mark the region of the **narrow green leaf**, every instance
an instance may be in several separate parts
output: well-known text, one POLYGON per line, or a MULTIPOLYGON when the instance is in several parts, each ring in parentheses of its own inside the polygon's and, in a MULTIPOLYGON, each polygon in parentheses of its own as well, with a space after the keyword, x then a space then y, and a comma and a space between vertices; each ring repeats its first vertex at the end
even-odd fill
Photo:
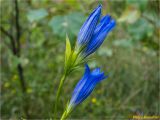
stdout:
POLYGON ((69 60, 72 50, 71 49, 71 47, 70 41, 67 34, 66 36, 66 44, 65 57, 65 62, 67 65, 67 61, 69 60))
POLYGON ((76 55, 78 55, 76 51, 75 50, 72 54, 72 57, 71 62, 73 65, 74 66, 76 62, 78 56, 76 55))

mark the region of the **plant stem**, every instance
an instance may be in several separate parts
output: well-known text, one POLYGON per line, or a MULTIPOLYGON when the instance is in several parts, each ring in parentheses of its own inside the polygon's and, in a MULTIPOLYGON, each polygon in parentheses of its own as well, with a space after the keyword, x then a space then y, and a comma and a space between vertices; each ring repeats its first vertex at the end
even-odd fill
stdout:
POLYGON ((71 111, 71 107, 66 106, 68 107, 66 109, 63 114, 64 115, 62 115, 60 120, 65 120, 69 115, 71 111))
POLYGON ((20 42, 21 30, 19 20, 20 16, 19 18, 19 7, 18 0, 15 0, 15 21, 16 33, 17 47, 17 55, 20 56, 20 49, 21 51, 20 46, 21 48, 20 42))
POLYGON ((59 102, 59 98, 61 93, 64 82, 67 76, 66 72, 65 72, 62 77, 60 81, 60 82, 56 96, 55 108, 54 109, 54 117, 56 120, 57 114, 57 107, 59 102))
POLYGON ((10 39, 11 47, 11 49, 14 55, 16 55, 16 47, 13 35, 11 34, 7 31, 1 26, 0 25, 0 29, 2 32, 3 33, 10 39))
POLYGON ((62 116, 60 120, 65 120, 66 119, 68 115, 66 111, 65 111, 62 116))
MULTIPOLYGON (((14 0, 15 6, 15 22, 16 34, 15 47, 16 45, 15 55, 19 58, 20 58, 21 52, 21 46, 20 42, 21 32, 20 22, 19 19, 20 21, 19 8, 18 0, 14 0)), ((20 62, 17 66, 17 70, 18 70, 19 77, 21 84, 23 95, 23 99, 24 103, 23 108, 27 118, 29 118, 28 108, 28 104, 27 91, 26 82, 24 78, 23 68, 20 62)))

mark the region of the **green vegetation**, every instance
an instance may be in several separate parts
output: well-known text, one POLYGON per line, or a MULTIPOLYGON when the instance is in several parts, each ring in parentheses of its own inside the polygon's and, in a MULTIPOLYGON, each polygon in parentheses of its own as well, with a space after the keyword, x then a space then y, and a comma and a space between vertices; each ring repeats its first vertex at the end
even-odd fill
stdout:
MULTIPOLYGON (((102 0, 104 1, 84 0, 27 0, 29 1, 21 0, 0 0, 1 17, 0 32, 1 37, 0 39, 1 61, 0 59, 1 71, 1 119, 11 119, 24 118, 28 117, 34 119, 46 119, 53 118, 53 113, 56 94, 60 80, 64 65, 65 43, 65 37, 67 32, 72 44, 75 43, 77 34, 81 26, 91 11, 100 3, 103 5, 103 15, 109 14, 117 21, 117 25, 114 30, 110 33, 101 47, 95 54, 90 57, 93 60, 89 62, 90 68, 101 67, 109 76, 109 78, 99 84, 89 98, 76 108, 71 115, 70 118, 89 119, 120 119, 129 118, 135 115, 160 115, 160 92, 159 88, 160 84, 159 63, 159 41, 160 30, 159 11, 160 13, 159 1, 139 0, 114 1, 102 0), (15 44, 16 52, 14 46, 15 44)), ((59 106, 58 115, 61 116, 67 102, 71 98, 72 92, 76 84, 82 76, 84 70, 83 67, 81 69, 71 74, 69 78, 65 81, 62 96, 60 97, 61 103, 59 106)))

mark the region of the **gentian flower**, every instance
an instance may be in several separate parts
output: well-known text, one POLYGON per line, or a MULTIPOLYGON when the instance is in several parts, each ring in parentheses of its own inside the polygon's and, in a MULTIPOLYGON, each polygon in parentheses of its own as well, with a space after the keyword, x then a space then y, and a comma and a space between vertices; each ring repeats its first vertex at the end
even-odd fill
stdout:
POLYGON ((66 49, 65 66, 65 73, 68 74, 78 67, 80 65, 84 63, 85 63, 85 58, 96 51, 102 44, 105 39, 110 31, 115 27, 116 23, 114 19, 112 19, 110 15, 103 16, 101 19, 101 13, 102 5, 98 5, 98 6, 89 16, 82 26, 78 34, 77 41, 77 43, 75 47, 71 47, 68 36, 66 39, 66 49))
POLYGON ((94 31, 99 20, 101 14, 101 10, 102 6, 100 4, 90 15, 86 21, 86 23, 85 21, 81 28, 78 35, 78 44, 82 45, 86 45, 90 40, 94 31))
POLYGON ((80 49, 81 54, 84 58, 88 56, 97 50, 101 45, 107 36, 110 31, 115 27, 116 23, 114 19, 112 19, 110 15, 107 15, 101 18, 100 22, 98 23, 99 20, 101 15, 101 10, 102 6, 100 4, 90 15, 81 28, 80 31, 78 35, 78 40, 77 40, 79 48, 83 48, 83 50, 80 49))
MULTIPOLYGON (((91 40, 87 46, 86 50, 85 51, 85 56, 87 56, 91 54, 97 50, 101 45, 105 39, 108 33, 112 30, 115 25, 115 21, 114 20, 108 21, 110 19, 107 19, 103 22, 99 24, 101 25, 97 26, 97 27, 93 35, 91 40), (104 22, 107 22, 105 23, 109 22, 108 23, 107 26, 104 22)), ((108 16, 105 17, 108 18, 108 16)))
POLYGON ((100 71, 100 68, 97 68, 92 71, 90 71, 90 69, 86 63, 85 70, 85 72, 83 76, 76 86, 73 92, 72 97, 68 106, 68 108, 69 110, 73 108, 84 101, 91 93, 94 89, 97 83, 98 83, 102 80, 108 77, 106 76, 105 76, 103 72, 100 71))

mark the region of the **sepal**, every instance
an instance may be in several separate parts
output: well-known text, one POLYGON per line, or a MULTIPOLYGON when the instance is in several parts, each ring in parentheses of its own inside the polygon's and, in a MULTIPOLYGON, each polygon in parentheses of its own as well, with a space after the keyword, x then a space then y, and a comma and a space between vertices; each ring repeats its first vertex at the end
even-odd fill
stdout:
POLYGON ((66 43, 65 58, 65 66, 64 70, 65 68, 65 73, 68 74, 79 67, 77 67, 81 61, 80 60, 80 56, 78 51, 74 50, 73 51, 70 43, 69 37, 66 35, 66 43))
POLYGON ((72 51, 70 41, 68 37, 68 35, 66 35, 66 43, 65 56, 65 66, 69 60, 71 56, 72 51))

